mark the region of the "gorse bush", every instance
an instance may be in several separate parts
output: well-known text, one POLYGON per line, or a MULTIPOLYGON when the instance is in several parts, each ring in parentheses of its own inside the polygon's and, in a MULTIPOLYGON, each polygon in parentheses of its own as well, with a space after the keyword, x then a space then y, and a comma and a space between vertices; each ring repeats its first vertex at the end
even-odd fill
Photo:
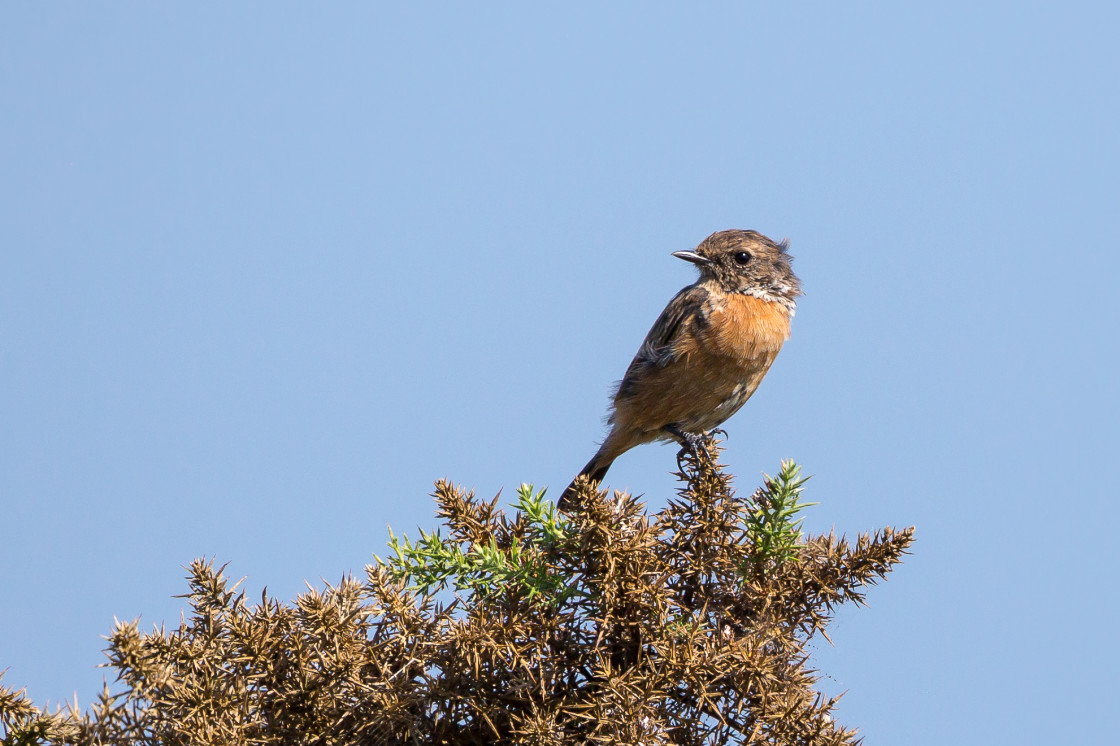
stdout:
POLYGON ((179 629, 141 633, 136 623, 118 623, 106 652, 123 688, 103 694, 86 712, 41 713, 16 692, 0 687, 0 728, 4 744, 72 743, 77 744, 848 744, 857 736, 830 717, 836 700, 815 691, 816 674, 807 666, 806 642, 824 630, 836 605, 862 599, 862 593, 901 560, 912 540, 912 530, 885 529, 850 542, 835 536, 802 536, 799 513, 805 480, 791 461, 748 498, 736 497, 728 475, 706 458, 682 457, 679 494, 655 514, 630 495, 600 491, 581 480, 572 506, 560 514, 542 492, 523 485, 513 514, 444 480, 434 492, 442 527, 415 540, 392 535, 389 554, 366 569, 366 579, 344 578, 337 586, 306 592, 291 605, 263 596, 253 604, 208 560, 190 565, 189 615, 179 629))

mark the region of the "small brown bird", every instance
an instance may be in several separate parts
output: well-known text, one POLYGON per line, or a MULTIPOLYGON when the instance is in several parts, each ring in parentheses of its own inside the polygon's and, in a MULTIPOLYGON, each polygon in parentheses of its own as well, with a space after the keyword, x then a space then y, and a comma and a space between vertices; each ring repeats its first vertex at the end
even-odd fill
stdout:
MULTIPOLYGON (((698 265, 700 276, 695 283, 682 289, 659 316, 617 387, 608 421, 612 428, 596 454, 579 474, 599 483, 617 457, 637 445, 658 440, 676 440, 693 453, 702 448, 703 435, 732 416, 754 393, 789 335, 800 284, 791 267, 787 241, 777 243, 753 230, 730 230, 713 233, 693 251, 678 251, 672 255, 698 265)), ((574 494, 575 481, 561 495, 557 506, 564 508, 574 494)))

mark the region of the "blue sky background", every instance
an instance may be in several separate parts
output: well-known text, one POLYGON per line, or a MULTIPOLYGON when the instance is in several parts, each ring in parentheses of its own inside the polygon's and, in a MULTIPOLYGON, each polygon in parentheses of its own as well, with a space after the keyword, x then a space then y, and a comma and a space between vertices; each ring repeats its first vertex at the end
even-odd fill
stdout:
MULTIPOLYGON (((310 583, 359 571, 385 546, 386 528, 432 527, 431 482, 445 475, 488 496, 526 480, 560 491, 601 439, 608 394, 664 303, 695 274, 669 254, 731 226, 789 237, 805 289, 791 340, 754 399, 728 425, 726 461, 746 491, 788 456, 813 473, 807 528, 853 534, 887 525, 917 525, 915 553, 859 608, 844 609, 814 655, 828 692, 848 691, 839 714, 874 743, 1100 743, 1115 730, 1116 502, 1120 151, 1120 10, 1104 3, 772 4, 459 4, 387 7, 258 3, 205 5, 91 3, 0 5, 0 669, 39 702, 96 695, 104 640, 115 617, 177 624, 188 561, 214 555, 250 588, 291 599, 310 583)), ((620 459, 608 480, 660 506, 673 488, 674 446, 643 446, 620 459)))

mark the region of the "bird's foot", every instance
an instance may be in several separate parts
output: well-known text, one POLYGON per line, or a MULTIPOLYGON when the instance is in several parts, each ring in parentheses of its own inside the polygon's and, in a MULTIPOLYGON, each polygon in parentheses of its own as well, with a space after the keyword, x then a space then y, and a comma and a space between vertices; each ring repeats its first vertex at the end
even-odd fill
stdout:
POLYGON ((668 425, 663 429, 681 443, 682 447, 677 455, 678 467, 683 471, 685 467, 684 461, 686 456, 690 456, 694 462, 699 463, 702 456, 708 463, 712 463, 712 457, 707 447, 708 435, 704 433, 694 433, 685 431, 675 425, 668 425))

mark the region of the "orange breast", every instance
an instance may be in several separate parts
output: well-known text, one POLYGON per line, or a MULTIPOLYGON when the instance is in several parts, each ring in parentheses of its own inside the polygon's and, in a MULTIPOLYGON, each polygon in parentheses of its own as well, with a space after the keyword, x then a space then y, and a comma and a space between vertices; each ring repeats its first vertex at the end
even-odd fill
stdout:
POLYGON ((626 400, 616 399, 612 422, 632 430, 654 433, 666 424, 675 423, 690 431, 708 430, 719 425, 738 410, 755 391, 790 333, 789 313, 779 304, 739 294, 725 296, 708 310, 707 323, 681 336, 673 348, 677 358, 662 368, 649 369, 626 400))
POLYGON ((710 313, 708 334, 702 337, 701 347, 711 352, 738 358, 771 357, 778 352, 790 335, 790 318, 788 313, 780 304, 741 294, 728 295, 724 303, 710 313))

